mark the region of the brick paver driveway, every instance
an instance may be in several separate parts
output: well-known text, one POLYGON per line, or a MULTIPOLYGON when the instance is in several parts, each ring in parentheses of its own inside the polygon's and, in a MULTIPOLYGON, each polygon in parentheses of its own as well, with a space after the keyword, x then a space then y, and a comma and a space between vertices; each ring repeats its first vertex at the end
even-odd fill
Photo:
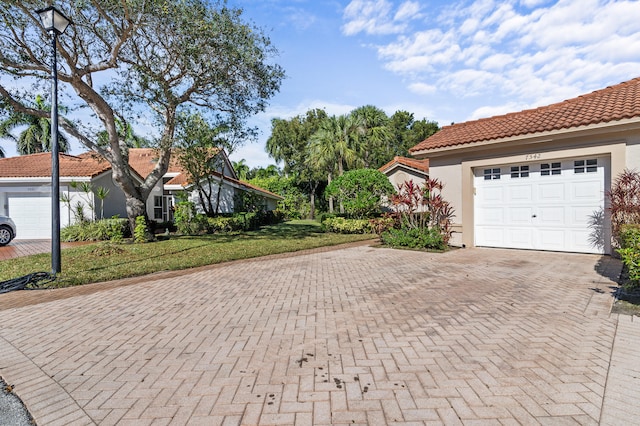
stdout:
POLYGON ((235 263, 181 275, 155 276, 137 284, 1 311, 0 373, 24 401, 39 425, 94 424, 373 424, 626 424, 639 422, 637 404, 625 404, 638 396, 638 323, 625 316, 610 315, 612 278, 619 270, 619 263, 599 256, 468 248, 439 255, 365 247, 235 263))

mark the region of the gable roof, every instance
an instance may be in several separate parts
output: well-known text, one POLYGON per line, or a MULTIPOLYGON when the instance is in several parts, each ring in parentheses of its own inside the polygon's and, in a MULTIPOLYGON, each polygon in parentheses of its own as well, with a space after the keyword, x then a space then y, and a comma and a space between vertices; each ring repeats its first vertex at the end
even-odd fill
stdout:
POLYGON ((427 159, 420 160, 399 156, 397 156, 391 161, 379 168, 379 172, 380 171, 384 173, 394 168, 399 166, 403 166, 428 174, 429 170, 429 160, 427 159))
MULTIPOLYGON (((51 177, 51 152, 4 158, 0 159, 0 178, 20 178, 51 177)), ((75 156, 67 154, 59 154, 59 167, 60 177, 95 177, 111 169, 109 162, 99 160, 94 157, 88 156, 75 156)))
POLYGON ((584 95, 547 106, 523 111, 445 126, 441 130, 409 150, 413 153, 426 150, 447 147, 537 133, 546 132, 640 117, 640 77, 584 95))

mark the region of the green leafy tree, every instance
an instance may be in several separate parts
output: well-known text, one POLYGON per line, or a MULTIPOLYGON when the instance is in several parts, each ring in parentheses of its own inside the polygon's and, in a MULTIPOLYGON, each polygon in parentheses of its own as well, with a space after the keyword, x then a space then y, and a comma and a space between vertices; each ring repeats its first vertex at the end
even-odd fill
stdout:
POLYGON ((392 148, 387 159, 388 162, 395 156, 405 156, 409 155, 409 149, 421 142, 436 132, 440 129, 437 122, 424 120, 415 121, 414 114, 402 110, 398 110, 391 117, 388 125, 393 136, 392 148))
POLYGON ((306 216, 307 212, 305 208, 305 196, 298 187, 296 179, 292 176, 271 176, 269 177, 259 177, 251 179, 249 183, 277 194, 283 196, 285 199, 278 202, 278 210, 282 212, 287 219, 298 219, 306 216))
POLYGON ((391 196, 394 192, 393 186, 385 175, 378 170, 377 169, 358 169, 345 172, 342 176, 338 177, 329 184, 325 191, 326 196, 336 197, 342 201, 346 213, 351 217, 361 219, 368 218, 380 213, 383 200, 391 196))
POLYGON ((272 131, 267 143, 266 150, 273 159, 284 164, 283 170, 285 175, 292 175, 303 185, 309 197, 310 213, 311 218, 315 218, 316 198, 318 190, 326 175, 323 170, 310 162, 311 142, 311 137, 319 130, 322 123, 328 117, 325 111, 321 109, 308 110, 305 115, 299 115, 289 120, 277 119, 272 119, 272 131))
MULTIPOLYGON (((20 155, 25 155, 51 151, 51 128, 50 113, 51 107, 45 103, 43 98, 38 94, 32 107, 39 112, 47 113, 45 116, 34 116, 18 111, 12 110, 5 119, 0 122, 0 137, 6 137, 17 142, 17 150, 20 155), (11 134, 12 130, 25 126, 27 128, 20 132, 18 139, 11 134)), ((59 152, 63 153, 68 152, 69 147, 68 140, 62 132, 58 132, 58 138, 59 152)))
MULTIPOLYGON (((90 117, 81 122, 63 114, 60 118, 60 124, 67 134, 77 138, 85 147, 98 153, 111 164, 114 180, 125 194, 127 213, 132 230, 137 216, 146 216, 146 200, 157 183, 167 171, 175 138, 178 113, 193 107, 216 122, 225 122, 229 126, 246 126, 247 118, 265 109, 267 102, 279 89, 284 72, 272 59, 277 53, 261 29, 244 21, 241 10, 227 6, 225 1, 204 0, 122 1, 116 0, 58 0, 55 5, 74 22, 56 42, 60 68, 58 75, 62 91, 73 92, 78 98, 78 107, 89 107, 95 121, 90 117), (127 152, 122 146, 115 118, 122 118, 114 111, 134 111, 149 118, 158 126, 158 160, 153 171, 141 183, 129 165, 127 152), (96 126, 102 127, 107 132, 108 146, 96 142, 96 126)), ((27 79, 44 88, 50 85, 50 37, 33 11, 43 6, 40 0, 0 0, 0 77, 0 101, 16 112, 46 119, 48 113, 27 105, 25 93, 6 84, 12 78, 27 79)))

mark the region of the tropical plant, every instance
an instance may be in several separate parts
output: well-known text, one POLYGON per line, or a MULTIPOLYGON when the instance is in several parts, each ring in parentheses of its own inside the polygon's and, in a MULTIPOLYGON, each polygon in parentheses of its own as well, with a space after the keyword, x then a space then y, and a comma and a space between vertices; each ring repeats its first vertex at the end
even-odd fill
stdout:
POLYGON ((633 170, 624 170, 614 181, 610 190, 607 194, 609 201, 609 205, 608 209, 611 216, 612 237, 615 245, 621 248, 621 228, 626 224, 640 224, 640 172, 633 170))
MULTIPOLYGON (((17 152, 21 155, 25 155, 43 152, 50 152, 52 148, 51 141, 51 123, 49 115, 40 117, 31 115, 17 111, 11 111, 5 119, 0 122, 0 137, 6 137, 17 142, 17 152), (12 130, 25 126, 26 128, 22 130, 17 138, 11 134, 12 130)), ((50 113, 51 107, 45 103, 44 98, 37 94, 34 104, 31 107, 36 111, 50 113)), ((66 153, 69 148, 68 140, 62 132, 58 132, 58 142, 59 152, 66 153)), ((66 110, 61 107, 62 111, 66 110)))
POLYGON ((246 164, 246 160, 244 159, 240 159, 242 160, 232 162, 233 169, 240 180, 245 180, 245 182, 248 178, 248 175, 250 171, 250 167, 246 164))
POLYGON ((346 213, 349 217, 361 219, 369 218, 380 213, 383 200, 389 197, 395 192, 393 187, 386 175, 377 170, 371 169, 357 169, 346 172, 331 182, 327 187, 325 191, 325 196, 338 198, 343 205, 346 213))
POLYGON ((355 144, 355 148, 365 168, 377 168, 386 163, 389 159, 393 157, 392 150, 393 133, 388 125, 389 119, 385 112, 381 109, 372 105, 367 105, 354 109, 351 113, 361 124, 362 130, 356 134, 355 144))
POLYGON ((404 241, 411 238, 419 238, 421 242, 415 243, 420 245, 424 242, 435 242, 433 248, 437 248, 440 240, 445 247, 450 240, 452 232, 451 221, 454 216, 454 212, 449 202, 445 201, 442 196, 443 185, 438 179, 428 178, 422 186, 418 186, 411 181, 406 181, 399 185, 397 193, 391 197, 391 203, 397 223, 398 232, 391 228, 382 234, 383 241, 404 241), (431 236, 435 233, 440 236, 436 242, 431 236))

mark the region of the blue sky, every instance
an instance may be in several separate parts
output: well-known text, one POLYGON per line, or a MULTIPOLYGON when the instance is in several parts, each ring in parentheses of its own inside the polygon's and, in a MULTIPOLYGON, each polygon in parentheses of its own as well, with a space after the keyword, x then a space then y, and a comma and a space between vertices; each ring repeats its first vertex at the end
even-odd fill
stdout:
POLYGON ((280 52, 279 62, 288 73, 279 93, 271 100, 269 108, 254 121, 263 131, 259 142, 239 148, 232 156, 233 161, 244 157, 251 167, 272 163, 264 151, 264 144, 269 135, 271 117, 289 118, 315 107, 325 108, 329 113, 346 113, 359 106, 370 104, 380 107, 389 114, 401 109, 414 113, 416 118, 434 120, 443 125, 546 105, 580 95, 640 76, 640 2, 591 0, 427 1, 355 0, 351 1, 277 0, 236 0, 229 3, 244 8, 246 16, 264 29, 280 52))
MULTIPOLYGON (((370 104, 381 108, 390 114, 400 109, 414 113, 416 119, 428 118, 443 125, 546 105, 640 76, 640 1, 570 0, 521 0, 499 1, 488 0, 436 1, 348 0, 325 1, 310 0, 229 0, 229 5, 243 8, 245 17, 264 29, 280 53, 276 60, 286 71, 287 77, 265 111, 250 122, 262 130, 258 142, 243 146, 231 155, 232 160, 245 159, 250 167, 263 166, 273 163, 264 150, 272 117, 289 118, 313 108, 323 108, 330 114, 346 113, 359 106, 370 104)), ((0 142, 8 155, 14 155, 14 144, 5 140, 0 142)), ((84 151, 77 143, 72 145, 74 154, 84 151)))

